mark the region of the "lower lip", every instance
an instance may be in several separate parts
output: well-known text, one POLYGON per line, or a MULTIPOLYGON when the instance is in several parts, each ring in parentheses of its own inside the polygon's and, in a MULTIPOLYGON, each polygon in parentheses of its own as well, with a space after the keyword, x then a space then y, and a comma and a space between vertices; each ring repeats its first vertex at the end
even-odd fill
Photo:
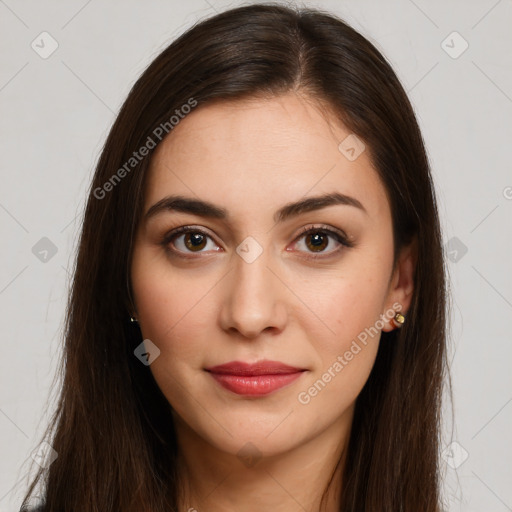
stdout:
POLYGON ((218 374, 209 372, 216 381, 225 388, 237 394, 242 395, 261 396, 269 394, 289 384, 299 378, 303 372, 299 372, 287 374, 259 375, 260 376, 246 376, 226 374, 218 374))

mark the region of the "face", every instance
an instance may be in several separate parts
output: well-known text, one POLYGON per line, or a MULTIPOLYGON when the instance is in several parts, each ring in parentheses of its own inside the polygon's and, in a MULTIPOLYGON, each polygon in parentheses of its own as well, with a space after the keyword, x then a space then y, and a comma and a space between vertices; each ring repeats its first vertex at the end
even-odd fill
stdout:
POLYGON ((339 149, 340 142, 351 134, 333 117, 325 117, 311 99, 291 93, 272 99, 220 103, 203 106, 190 113, 157 148, 151 163, 145 193, 145 208, 135 241, 131 272, 136 311, 143 336, 159 348, 161 354, 149 365, 156 382, 172 406, 179 428, 212 447, 234 455, 250 441, 263 454, 274 455, 290 450, 329 430, 342 429, 351 423, 355 401, 369 375, 377 353, 381 331, 394 328, 390 320, 396 310, 407 311, 412 290, 412 261, 406 252, 393 272, 393 237, 390 207, 385 190, 366 151, 339 149), (266 359, 301 370, 286 375, 260 376, 220 375, 206 370, 230 362, 257 363, 266 359), (332 200, 309 201, 301 207, 289 205, 329 194, 332 200), (170 202, 170 196, 181 196, 181 201, 170 202))

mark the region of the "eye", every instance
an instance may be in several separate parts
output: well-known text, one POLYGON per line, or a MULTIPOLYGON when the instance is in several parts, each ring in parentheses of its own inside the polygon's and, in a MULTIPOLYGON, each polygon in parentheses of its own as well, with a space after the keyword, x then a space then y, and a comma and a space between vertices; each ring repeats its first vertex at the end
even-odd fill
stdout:
MULTIPOLYGON (((183 226, 174 230, 167 235, 162 242, 162 245, 168 250, 177 253, 197 253, 206 252, 202 250, 208 247, 208 240, 213 240, 212 237, 202 230, 194 227, 195 226, 183 226), (175 247, 173 248, 169 248, 169 244, 175 247)), ((209 249, 219 251, 218 245, 216 250, 211 248, 209 249)))
POLYGON ((349 241, 345 234, 336 230, 323 226, 315 227, 307 227, 302 229, 300 234, 297 238, 295 244, 301 245, 306 248, 306 252, 313 253, 312 258, 323 257, 327 257, 339 252, 345 247, 353 247, 353 243, 349 242, 349 241), (334 245, 334 249, 327 252, 324 250, 334 245), (316 255, 320 253, 320 257, 316 255))
MULTIPOLYGON (((353 243, 349 241, 344 233, 325 226, 310 227, 306 226, 295 240, 294 245, 301 245, 305 248, 305 252, 310 252, 309 258, 328 257, 339 252, 345 247, 353 247, 353 243), (334 245, 334 249, 327 252, 324 250, 334 245)), ((211 240, 213 246, 210 250, 218 251, 221 250, 209 234, 202 230, 193 226, 182 226, 172 231, 165 236, 161 243, 167 251, 184 257, 188 254, 207 252, 204 249, 208 250, 208 244, 211 240)))

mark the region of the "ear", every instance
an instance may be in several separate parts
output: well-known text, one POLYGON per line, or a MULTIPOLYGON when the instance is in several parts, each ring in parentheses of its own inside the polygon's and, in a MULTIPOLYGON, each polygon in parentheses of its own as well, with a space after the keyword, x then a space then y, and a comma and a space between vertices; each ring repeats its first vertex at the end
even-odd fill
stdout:
MULTIPOLYGON (((417 261, 417 240, 416 236, 411 243, 401 249, 395 268, 391 277, 386 298, 384 305, 384 310, 393 309, 400 312, 405 315, 409 308, 412 299, 414 288, 414 277, 417 261)), ((391 320, 387 320, 382 330, 386 332, 392 331, 396 327, 391 320)))

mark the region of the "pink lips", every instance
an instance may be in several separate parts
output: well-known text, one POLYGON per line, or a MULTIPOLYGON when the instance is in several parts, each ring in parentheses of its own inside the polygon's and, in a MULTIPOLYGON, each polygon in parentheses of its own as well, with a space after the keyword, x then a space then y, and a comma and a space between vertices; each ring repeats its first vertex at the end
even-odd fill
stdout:
POLYGON ((305 370, 297 368, 275 361, 263 361, 252 364, 236 361, 212 367, 206 369, 218 383, 227 389, 237 394, 244 395, 259 396, 268 394, 281 388, 299 378, 305 370))

